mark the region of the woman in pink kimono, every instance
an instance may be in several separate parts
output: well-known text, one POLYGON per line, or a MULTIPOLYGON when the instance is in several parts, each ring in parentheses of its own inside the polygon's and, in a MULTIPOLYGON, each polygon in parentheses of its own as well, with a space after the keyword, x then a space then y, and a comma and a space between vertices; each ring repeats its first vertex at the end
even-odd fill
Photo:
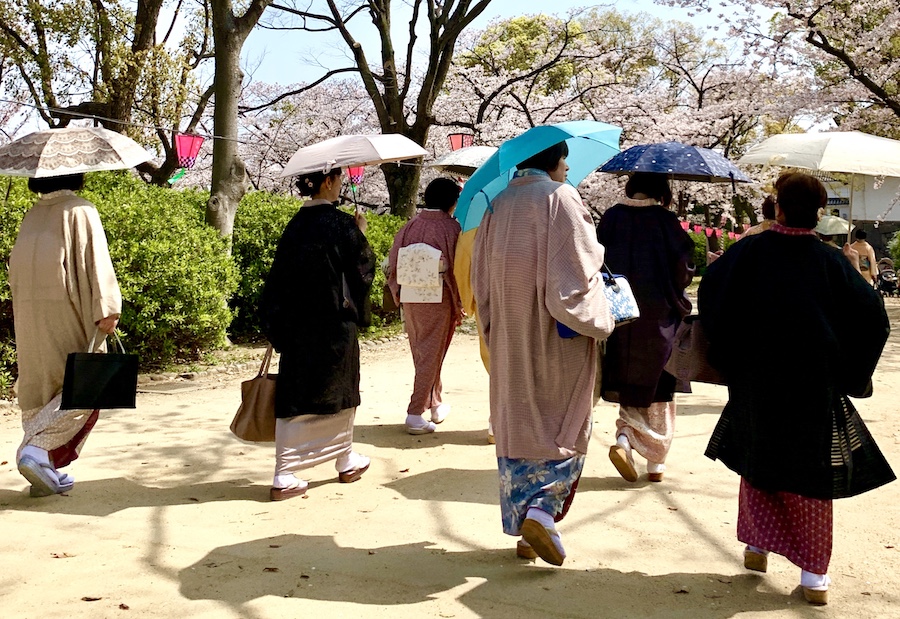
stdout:
POLYGON ((600 271, 605 251, 596 238, 592 219, 575 188, 565 183, 567 146, 564 141, 521 162, 508 187, 497 196, 480 224, 473 256, 472 275, 475 298, 491 358, 490 387, 491 421, 495 436, 500 480, 501 518, 505 534, 523 537, 517 542, 517 556, 530 559, 537 556, 554 565, 562 565, 566 554, 554 523, 563 519, 573 498, 583 466, 590 435, 598 349, 596 341, 606 339, 615 327, 604 293, 600 271))
POLYGON ((464 315, 457 283, 453 273, 455 250, 461 226, 452 216, 460 191, 459 186, 449 178, 437 178, 428 185, 424 193, 425 208, 398 231, 389 255, 388 272, 388 283, 395 301, 402 304, 406 328, 415 369, 414 383, 406 418, 406 429, 409 434, 416 435, 434 432, 437 424, 442 423, 451 409, 442 399, 441 369, 455 329, 460 323, 464 315), (434 271, 433 299, 413 299, 397 280, 401 249, 424 243, 424 250, 433 256, 433 265, 418 263, 434 271), (427 412, 430 416, 430 421, 424 417, 427 412))
POLYGON ((29 189, 41 196, 24 217, 10 257, 9 278, 12 295, 18 370, 18 402, 21 409, 24 437, 17 454, 18 471, 31 483, 30 496, 47 496, 68 491, 73 487, 74 479, 58 470, 75 460, 98 417, 98 410, 59 410, 66 360, 69 353, 86 351, 95 333, 110 334, 114 332, 121 309, 121 296, 98 213, 94 205, 74 194, 83 187, 83 174, 63 176, 29 179, 29 189))

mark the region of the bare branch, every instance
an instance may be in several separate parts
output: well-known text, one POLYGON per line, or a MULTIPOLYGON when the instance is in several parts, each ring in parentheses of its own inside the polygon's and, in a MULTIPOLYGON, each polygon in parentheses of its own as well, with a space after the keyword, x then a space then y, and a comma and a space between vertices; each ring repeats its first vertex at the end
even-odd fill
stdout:
POLYGON ((239 108, 241 113, 247 113, 261 110, 269 107, 285 99, 302 93, 312 89, 335 75, 343 73, 357 73, 358 69, 353 67, 331 70, 315 81, 300 88, 285 92, 273 99, 265 103, 254 106, 240 106, 239 108))

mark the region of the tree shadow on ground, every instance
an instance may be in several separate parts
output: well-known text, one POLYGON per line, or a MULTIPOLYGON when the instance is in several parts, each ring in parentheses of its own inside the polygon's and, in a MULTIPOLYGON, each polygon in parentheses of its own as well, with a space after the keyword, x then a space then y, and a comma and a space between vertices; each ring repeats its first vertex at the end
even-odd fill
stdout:
MULTIPOLYGON (((406 499, 415 500, 459 502, 493 505, 499 505, 499 476, 496 469, 483 470, 444 468, 413 475, 409 475, 397 480, 385 483, 384 486, 398 492, 406 499)), ((637 482, 626 482, 613 470, 608 477, 584 476, 579 480, 577 495, 589 492, 606 492, 635 491, 645 488, 659 488, 659 484, 649 482, 646 475, 642 475, 637 482)), ((671 489, 673 484, 668 484, 666 489, 671 489)))
POLYGON ((602 569, 578 570, 552 567, 539 560, 533 563, 515 558, 513 549, 480 549, 452 553, 424 541, 397 546, 363 548, 339 547, 331 537, 288 534, 217 548, 178 573, 181 595, 190 600, 214 600, 235 608, 238 614, 244 614, 243 605, 265 596, 383 606, 423 603, 457 587, 459 591, 449 594, 483 618, 528 617, 621 617, 723 619, 745 612, 782 611, 798 605, 799 599, 759 590, 763 580, 757 575, 728 575, 704 573, 678 573, 657 575, 602 569))
POLYGON ((254 484, 249 479, 241 479, 180 485, 173 487, 148 487, 125 478, 111 478, 76 483, 75 489, 68 493, 39 498, 30 497, 27 487, 20 491, 1 489, 0 494, 0 512, 10 510, 75 515, 107 516, 129 508, 170 506, 205 503, 217 501, 246 501, 269 502, 269 486, 254 484))
POLYGON ((443 424, 433 433, 422 435, 411 435, 407 433, 403 422, 398 424, 354 425, 354 441, 368 444, 381 448, 412 449, 420 449, 437 447, 443 445, 468 445, 487 446, 487 430, 452 430, 443 424))
POLYGON ((415 500, 460 502, 493 505, 499 504, 499 477, 496 469, 488 470, 453 469, 445 468, 408 476, 383 484, 386 487, 398 492, 406 499, 415 500))

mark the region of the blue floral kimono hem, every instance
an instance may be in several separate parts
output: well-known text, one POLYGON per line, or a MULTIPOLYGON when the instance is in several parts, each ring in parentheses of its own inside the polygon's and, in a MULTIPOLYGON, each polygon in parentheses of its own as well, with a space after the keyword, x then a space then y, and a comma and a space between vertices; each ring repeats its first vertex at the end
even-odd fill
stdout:
POLYGON ((564 517, 574 496, 583 468, 585 455, 578 455, 571 458, 556 461, 517 459, 498 457, 501 516, 504 534, 518 535, 529 508, 538 508, 553 516, 558 523, 564 517))

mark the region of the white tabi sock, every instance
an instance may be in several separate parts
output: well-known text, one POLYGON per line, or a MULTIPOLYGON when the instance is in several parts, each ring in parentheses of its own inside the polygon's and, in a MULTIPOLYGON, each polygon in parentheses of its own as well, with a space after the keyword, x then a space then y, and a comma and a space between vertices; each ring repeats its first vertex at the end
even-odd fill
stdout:
POLYGON ((31 445, 27 445, 21 449, 20 459, 23 457, 28 456, 41 464, 51 465, 48 451, 44 449, 31 445))
POLYGON ((293 473, 289 473, 285 474, 278 474, 274 476, 273 487, 281 489, 292 488, 304 488, 308 486, 308 483, 304 480, 297 478, 293 473))
POLYGON ((526 518, 535 520, 546 528, 555 531, 555 524, 552 516, 544 510, 537 508, 529 508, 526 514, 526 518))
POLYGON ((816 574, 805 570, 801 570, 801 586, 812 590, 823 591, 827 590, 831 580, 827 574, 816 574))

